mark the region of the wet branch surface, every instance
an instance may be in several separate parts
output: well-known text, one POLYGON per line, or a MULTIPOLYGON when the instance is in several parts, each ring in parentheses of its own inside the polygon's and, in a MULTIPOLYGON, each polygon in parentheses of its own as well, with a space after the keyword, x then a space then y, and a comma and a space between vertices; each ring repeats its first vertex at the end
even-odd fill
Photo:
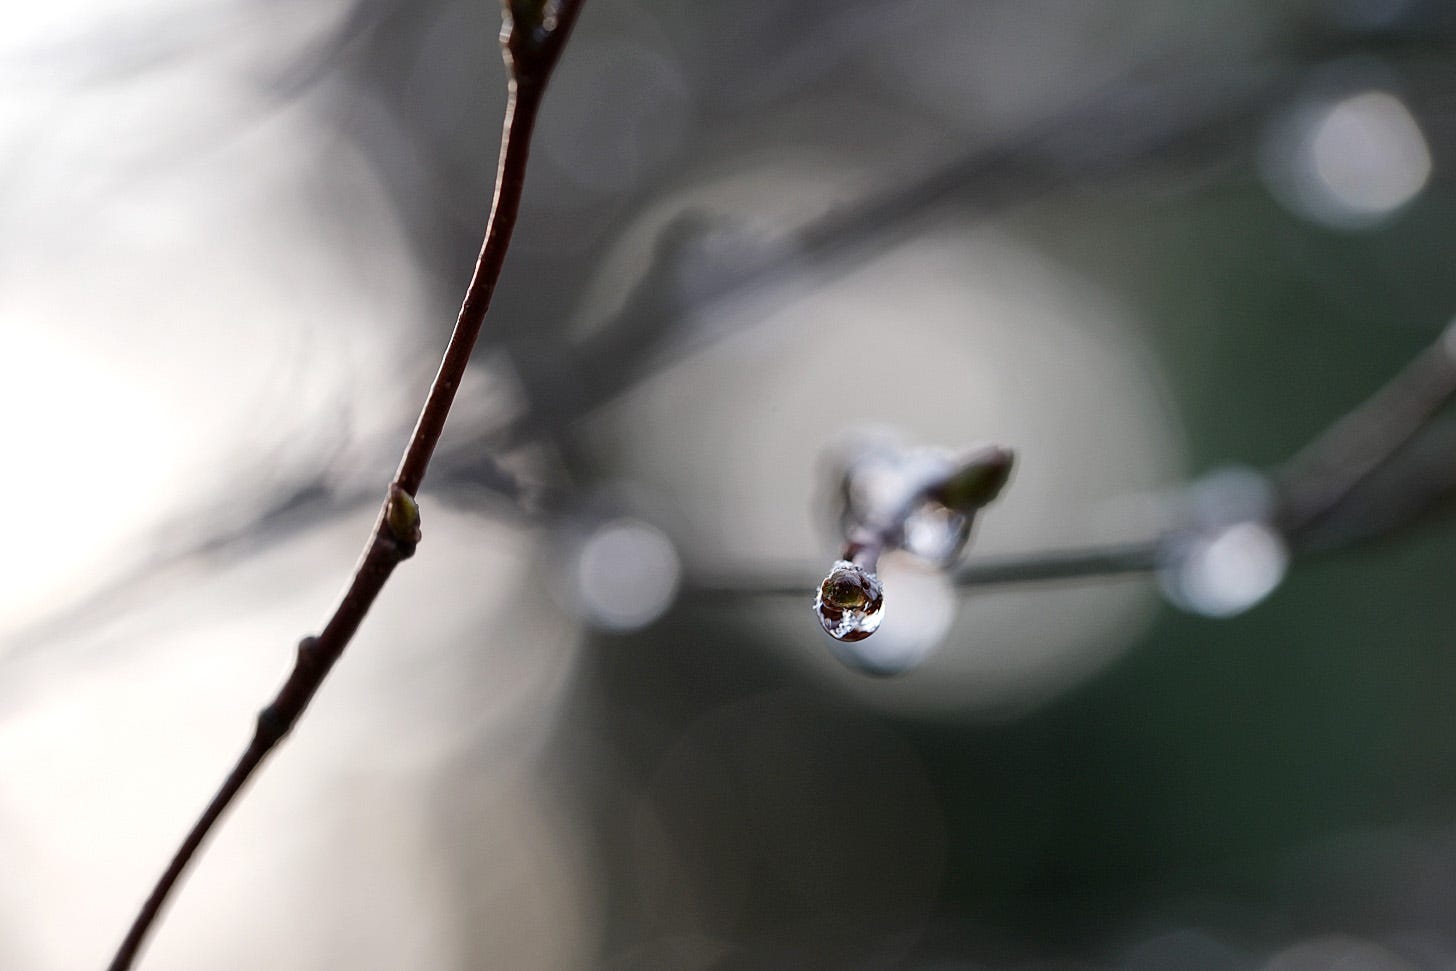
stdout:
POLYGON ((498 281, 518 215, 532 134, 545 88, 584 0, 562 0, 558 3, 505 0, 501 41, 509 76, 509 98, 505 114, 496 185, 485 238, 454 329, 383 506, 345 593, 321 632, 300 641, 293 669, 273 700, 260 711, 250 744, 174 855, 136 917, 108 968, 113 971, 131 968, 149 932, 192 858, 268 754, 286 737, 348 645, 395 568, 413 554, 420 537, 420 517, 415 500, 475 346, 498 281))

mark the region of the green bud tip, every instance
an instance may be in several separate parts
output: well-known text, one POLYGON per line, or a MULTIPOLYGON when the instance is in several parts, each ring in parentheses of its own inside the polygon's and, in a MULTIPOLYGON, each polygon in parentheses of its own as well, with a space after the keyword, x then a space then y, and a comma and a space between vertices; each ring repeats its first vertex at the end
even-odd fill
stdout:
POLYGON ((385 523, 393 539, 410 551, 422 538, 420 513, 416 499, 397 484, 391 484, 385 511, 385 523))

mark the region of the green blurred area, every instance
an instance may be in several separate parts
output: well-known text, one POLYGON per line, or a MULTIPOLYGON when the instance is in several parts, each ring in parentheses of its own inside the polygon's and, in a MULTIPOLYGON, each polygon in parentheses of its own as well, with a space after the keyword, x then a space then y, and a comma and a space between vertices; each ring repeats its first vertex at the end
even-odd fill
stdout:
MULTIPOLYGON (((916 732, 951 796, 955 852, 950 891, 973 912, 994 912, 1018 933, 1036 937, 1057 926, 1095 935, 1128 916, 1192 901, 1222 899, 1255 911, 1288 905, 1278 875, 1298 847, 1351 830, 1444 823, 1456 810, 1456 711, 1450 696, 1456 677, 1456 592, 1452 585, 1456 524, 1448 514, 1403 535, 1347 553, 1298 561, 1280 590, 1245 616, 1219 622, 1166 609, 1134 650, 1071 695, 1016 723, 980 731, 921 726, 916 732)), ((1184 424, 1192 469, 1203 472, 1229 462, 1273 466, 1371 393, 1440 332, 1456 303, 1448 223, 1451 193, 1437 183, 1415 210, 1378 235, 1341 235, 1293 222, 1258 185, 1215 185, 1173 204, 1089 200, 1073 209, 1050 204, 1027 216, 1027 235, 1083 272, 1116 284, 1147 321, 1184 424)))

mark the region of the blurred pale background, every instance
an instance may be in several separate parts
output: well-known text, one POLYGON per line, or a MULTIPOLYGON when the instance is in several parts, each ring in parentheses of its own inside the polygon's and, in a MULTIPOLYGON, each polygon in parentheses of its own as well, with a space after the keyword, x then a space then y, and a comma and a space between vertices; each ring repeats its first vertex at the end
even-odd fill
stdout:
MULTIPOLYGON (((590 0, 546 102, 515 246, 473 371, 422 497, 425 543, 398 574, 315 705, 218 834, 160 926, 147 969, 455 968, 1391 969, 1456 967, 1456 529, 1448 518, 1347 554, 1260 578, 1246 550, 1208 602, 1173 607, 1149 578, 961 592, 913 563, 886 565, 890 609, 874 644, 923 660, 897 679, 867 678, 836 661, 803 598, 711 593, 697 578, 824 571, 836 552, 822 456, 856 429, 889 429, 909 443, 1012 445, 1018 474, 977 530, 977 553, 1137 539, 1157 530, 1178 484, 1222 465, 1277 463, 1388 378, 1456 313, 1450 172, 1456 136, 1456 17, 1441 0, 1173 3, 1156 0, 841 0, 792 4, 590 0)), ((504 94, 490 1, 71 0, 14 5, 0 24, 0 410, 9 547, 0 568, 0 968, 99 968, 176 841, 221 779, 300 638, 325 618, 364 538, 448 331, 484 227, 504 94)))

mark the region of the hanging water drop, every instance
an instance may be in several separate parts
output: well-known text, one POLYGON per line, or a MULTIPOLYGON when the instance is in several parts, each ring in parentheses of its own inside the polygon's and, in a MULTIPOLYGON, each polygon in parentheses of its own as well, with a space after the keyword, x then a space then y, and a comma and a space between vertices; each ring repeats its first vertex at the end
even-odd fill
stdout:
POLYGON ((818 589, 814 603, 815 613, 825 631, 840 641, 857 641, 869 637, 879 627, 883 613, 884 598, 882 585, 876 575, 847 559, 836 562, 818 589))
MULTIPOLYGON (((965 550, 977 513, 1000 493, 1009 479, 1014 457, 1009 450, 988 444, 957 454, 938 448, 904 448, 880 436, 846 447, 837 464, 840 530, 845 543, 842 554, 816 592, 814 610, 824 630, 843 645, 864 641, 880 627, 884 603, 883 587, 875 572, 881 554, 903 552, 933 568, 949 569, 965 550)), ((927 637, 899 636, 871 650, 836 646, 835 653, 845 664, 873 674, 898 674, 917 665, 939 640, 938 633, 927 637)))
POLYGON ((829 646, 834 657, 849 668, 875 677, 892 677, 905 674, 919 667, 941 646, 955 619, 957 602, 955 590, 947 574, 911 556, 891 556, 879 564, 880 575, 894 591, 895 609, 871 638, 855 641, 834 641, 829 646))

